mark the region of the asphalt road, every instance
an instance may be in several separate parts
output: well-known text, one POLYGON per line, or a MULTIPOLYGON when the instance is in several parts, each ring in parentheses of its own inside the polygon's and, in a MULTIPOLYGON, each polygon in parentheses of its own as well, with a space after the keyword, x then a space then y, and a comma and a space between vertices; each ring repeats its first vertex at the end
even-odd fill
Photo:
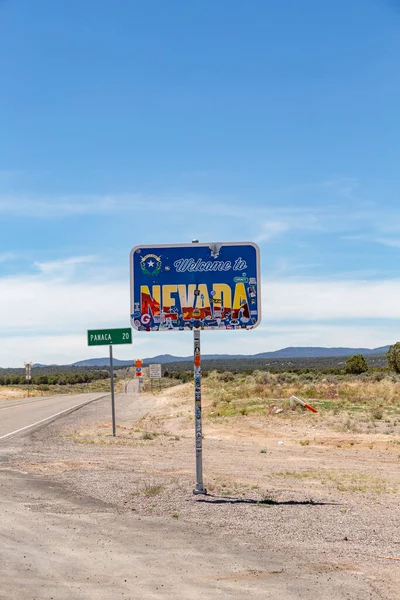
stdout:
POLYGON ((68 395, 63 395, 35 398, 26 398, 0 402, 0 440, 8 438, 16 433, 24 431, 53 418, 60 413, 67 411, 91 401, 106 396, 104 392, 99 393, 95 393, 68 395))

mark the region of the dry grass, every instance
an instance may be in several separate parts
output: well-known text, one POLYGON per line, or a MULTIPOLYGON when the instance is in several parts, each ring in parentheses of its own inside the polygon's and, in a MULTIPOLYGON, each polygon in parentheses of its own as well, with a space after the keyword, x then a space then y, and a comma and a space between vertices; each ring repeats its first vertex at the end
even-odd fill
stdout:
POLYGON ((383 478, 366 474, 339 470, 317 469, 306 470, 275 472, 273 476, 281 477, 287 479, 307 480, 324 485, 331 485, 341 492, 357 492, 378 494, 397 493, 398 489, 383 478))
POLYGON ((149 482, 145 482, 140 489, 140 492, 144 495, 148 497, 150 497, 159 495, 164 492, 164 486, 158 483, 149 482))
MULTIPOLYGON (((105 379, 82 384, 50 385, 39 385, 3 386, 0 389, 0 401, 5 400, 12 400, 20 398, 30 397, 49 396, 67 394, 72 394, 102 392, 106 393, 110 391, 110 379, 105 379)), ((125 383, 129 380, 115 379, 115 392, 123 392, 125 383)))
POLYGON ((2 386, 0 389, 0 401, 5 401, 14 400, 25 397, 29 396, 34 397, 43 395, 43 392, 37 389, 33 386, 2 386))
POLYGON ((206 388, 222 400, 230 402, 236 399, 257 398, 261 399, 289 397, 296 393, 310 399, 368 402, 372 400, 386 404, 399 405, 400 395, 400 376, 386 374, 382 379, 375 374, 358 376, 344 375, 331 375, 327 376, 319 373, 308 373, 299 375, 295 373, 280 373, 276 374, 262 371, 256 371, 251 375, 247 376, 213 372, 203 380, 206 388))
MULTIPOLYGON (((319 415, 313 420, 325 419, 330 422, 334 430, 358 433, 395 433, 400 430, 400 377, 388 375, 381 379, 377 374, 357 376, 334 375, 326 376, 316 373, 309 373, 302 375, 291 373, 280 373, 256 372, 248 376, 213 372, 204 381, 205 400, 208 404, 207 416, 214 419, 230 417, 265 416, 283 419, 294 415, 289 405, 289 396, 294 395, 302 397, 318 409, 319 415)), ((303 414, 304 410, 297 405, 297 414, 303 414)))

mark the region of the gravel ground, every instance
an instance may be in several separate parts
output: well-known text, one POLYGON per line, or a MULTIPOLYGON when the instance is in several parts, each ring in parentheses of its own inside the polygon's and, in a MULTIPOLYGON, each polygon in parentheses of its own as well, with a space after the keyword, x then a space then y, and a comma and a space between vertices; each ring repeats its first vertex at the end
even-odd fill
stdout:
POLYGON ((255 548, 267 548, 285 553, 289 561, 302 562, 307 558, 308 568, 323 572, 350 571, 370 581, 373 598, 400 599, 400 561, 390 559, 400 558, 399 463, 399 447, 386 437, 386 446, 375 436, 358 436, 342 434, 339 447, 337 437, 324 430, 315 433, 315 443, 299 446, 298 441, 309 432, 310 422, 282 423, 276 420, 261 425, 247 418, 214 424, 204 421, 204 470, 208 496, 193 496, 194 472, 194 443, 191 431, 191 402, 188 398, 188 385, 158 395, 144 394, 139 397, 129 394, 117 396, 117 438, 111 438, 110 407, 107 399, 96 402, 33 433, 21 440, 9 441, 5 453, 9 457, 7 467, 50 478, 84 496, 88 496, 116 506, 119 511, 133 511, 137 514, 189 522, 204 526, 232 539, 245 540, 255 548))

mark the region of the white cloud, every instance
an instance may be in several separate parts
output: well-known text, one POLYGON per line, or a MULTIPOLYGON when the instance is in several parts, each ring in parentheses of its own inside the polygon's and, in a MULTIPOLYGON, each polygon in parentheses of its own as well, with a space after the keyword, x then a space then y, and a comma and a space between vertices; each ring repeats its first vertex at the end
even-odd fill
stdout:
POLYGON ((124 325, 129 322, 129 285, 127 281, 112 281, 108 273, 104 278, 104 282, 88 280, 76 282, 42 275, 22 275, 14 277, 5 277, 0 279, 0 313, 2 317, 2 332, 12 332, 17 333, 22 331, 31 332, 78 332, 87 328, 100 326, 104 324, 120 322, 124 325))
POLYGON ((45 275, 60 275, 64 277, 72 276, 78 266, 85 264, 92 263, 96 260, 94 256, 90 255, 85 256, 80 256, 64 259, 46 262, 35 262, 34 265, 39 271, 45 275))
MULTIPOLYGON (((16 336, 8 336, 1 338, 0 359, 0 366, 5 366, 22 367, 25 362, 29 362, 45 364, 70 364, 80 359, 84 359, 90 357, 87 353, 85 331, 80 335, 47 335, 25 336, 20 334, 16 336)), ((103 351, 103 355, 106 355, 106 351, 103 351)))
POLYGON ((326 192, 332 193, 333 197, 346 197, 344 198, 354 197, 354 192, 361 187, 358 179, 353 177, 337 177, 320 181, 302 184, 297 184, 289 186, 280 191, 280 194, 288 195, 288 194, 292 195, 299 192, 306 192, 307 194, 314 193, 320 194, 326 192))
POLYGON ((0 263, 3 263, 11 261, 16 260, 17 256, 17 255, 11 252, 6 252, 4 253, 0 253, 0 263))
POLYGON ((386 238, 377 238, 375 241, 386 246, 396 248, 400 248, 400 239, 386 238))
POLYGON ((49 199, 13 196, 8 195, 0 198, 0 214, 5 214, 18 217, 47 218, 59 218, 73 215, 96 214, 108 214, 115 211, 117 206, 115 198, 106 196, 94 197, 61 197, 49 199))
POLYGON ((268 281, 263 284, 263 315, 265 319, 300 320, 363 319, 395 319, 400 318, 400 280, 388 280, 366 281, 353 280, 345 281, 320 281, 289 280, 287 281, 268 281))
POLYGON ((392 209, 385 211, 372 203, 357 199, 359 182, 352 178, 337 178, 314 184, 292 186, 283 190, 269 191, 262 204, 239 195, 193 194, 180 191, 167 193, 137 193, 110 195, 81 195, 48 197, 0 195, 0 214, 16 217, 27 217, 41 219, 58 219, 79 216, 99 215, 105 217, 136 212, 145 206, 163 221, 173 219, 175 223, 200 206, 203 217, 202 224, 193 222, 193 226, 202 239, 211 239, 219 235, 226 237, 232 235, 254 240, 260 243, 267 243, 281 236, 298 235, 302 232, 308 232, 347 235, 347 238, 372 243, 376 242, 397 247, 397 241, 393 226, 399 219, 400 211, 392 209), (206 231, 198 230, 198 226, 207 227, 206 231))
MULTIPOLYGON (((39 275, 29 274, 0 278, 0 313, 3 317, 2 331, 17 333, 23 331, 34 333, 75 333, 89 328, 118 323, 129 324, 129 280, 112 280, 109 272, 103 274, 103 278, 92 278, 89 272, 84 280, 74 281, 72 277, 59 277, 59 269, 47 268, 39 275)), ((263 285, 263 317, 265 322, 289 322, 370 319, 400 319, 400 280, 358 281, 315 281, 301 280, 267 280, 263 285)), ((51 263, 58 266, 68 264, 68 260, 51 263)), ((74 266, 78 258, 70 260, 74 266)))
POLYGON ((265 221, 261 226, 259 233, 255 236, 254 241, 257 243, 265 242, 283 233, 288 231, 290 229, 290 225, 288 222, 276 221, 265 221))
POLYGON ((149 209, 169 214, 173 211, 192 211, 195 206, 201 206, 202 212, 208 214, 243 218, 243 211, 238 201, 232 198, 226 198, 219 196, 195 194, 162 194, 158 195, 135 193, 105 196, 64 196, 54 197, 50 199, 33 197, 13 196, 0 196, 0 213, 18 217, 28 216, 32 218, 50 219, 81 215, 105 215, 120 214, 142 210, 144 206, 149 209))
MULTIPOLYGON (((264 325, 253 331, 204 332, 201 337, 202 355, 219 353, 252 355, 257 353, 276 350, 290 346, 357 347, 373 348, 396 342, 399 338, 393 333, 393 327, 390 323, 375 325, 339 325, 300 323, 289 325, 264 325)), ((108 347, 87 347, 86 330, 82 329, 81 333, 61 335, 8 336, 1 338, 0 351, 0 366, 23 366, 24 360, 48 364, 67 364, 88 358, 108 356, 108 347)), ((148 358, 161 354, 170 354, 178 356, 191 356, 193 351, 193 338, 189 332, 158 333, 154 332, 149 333, 133 331, 133 344, 114 348, 114 356, 120 359, 131 360, 137 357, 148 358)), ((115 326, 126 325, 121 322, 115 326)))
MULTIPOLYGON (((129 279, 113 279, 112 271, 103 271, 101 278, 92 263, 93 256, 81 256, 39 264, 40 273, 0 278, 0 313, 2 317, 2 337, 0 347, 0 365, 17 365, 28 359, 37 362, 71 362, 86 357, 104 355, 104 349, 90 349, 86 347, 86 329, 129 326, 129 279), (74 270, 79 267, 85 271, 85 277, 76 280, 74 270)), ((263 283, 263 325, 253 332, 205 333, 203 353, 242 353, 251 354, 291 345, 325 345, 374 346, 391 342, 395 333, 394 324, 400 317, 400 280, 352 281, 321 281, 301 279, 274 279, 263 283)), ((178 332, 173 334, 134 333, 134 347, 119 348, 116 355, 122 358, 140 355, 144 357, 162 353, 190 355, 192 351, 192 337, 178 332)))

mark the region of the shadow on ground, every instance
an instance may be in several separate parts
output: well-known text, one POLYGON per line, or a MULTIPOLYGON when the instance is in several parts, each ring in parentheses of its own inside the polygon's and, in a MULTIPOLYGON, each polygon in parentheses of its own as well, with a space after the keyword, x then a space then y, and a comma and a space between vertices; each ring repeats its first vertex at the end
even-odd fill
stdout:
POLYGON ((266 499, 260 500, 232 497, 226 497, 222 498, 208 494, 206 496, 197 499, 197 502, 213 504, 242 504, 253 505, 276 506, 332 506, 339 505, 338 503, 330 502, 317 502, 311 499, 302 501, 288 500, 290 501, 279 501, 272 499, 266 499))

